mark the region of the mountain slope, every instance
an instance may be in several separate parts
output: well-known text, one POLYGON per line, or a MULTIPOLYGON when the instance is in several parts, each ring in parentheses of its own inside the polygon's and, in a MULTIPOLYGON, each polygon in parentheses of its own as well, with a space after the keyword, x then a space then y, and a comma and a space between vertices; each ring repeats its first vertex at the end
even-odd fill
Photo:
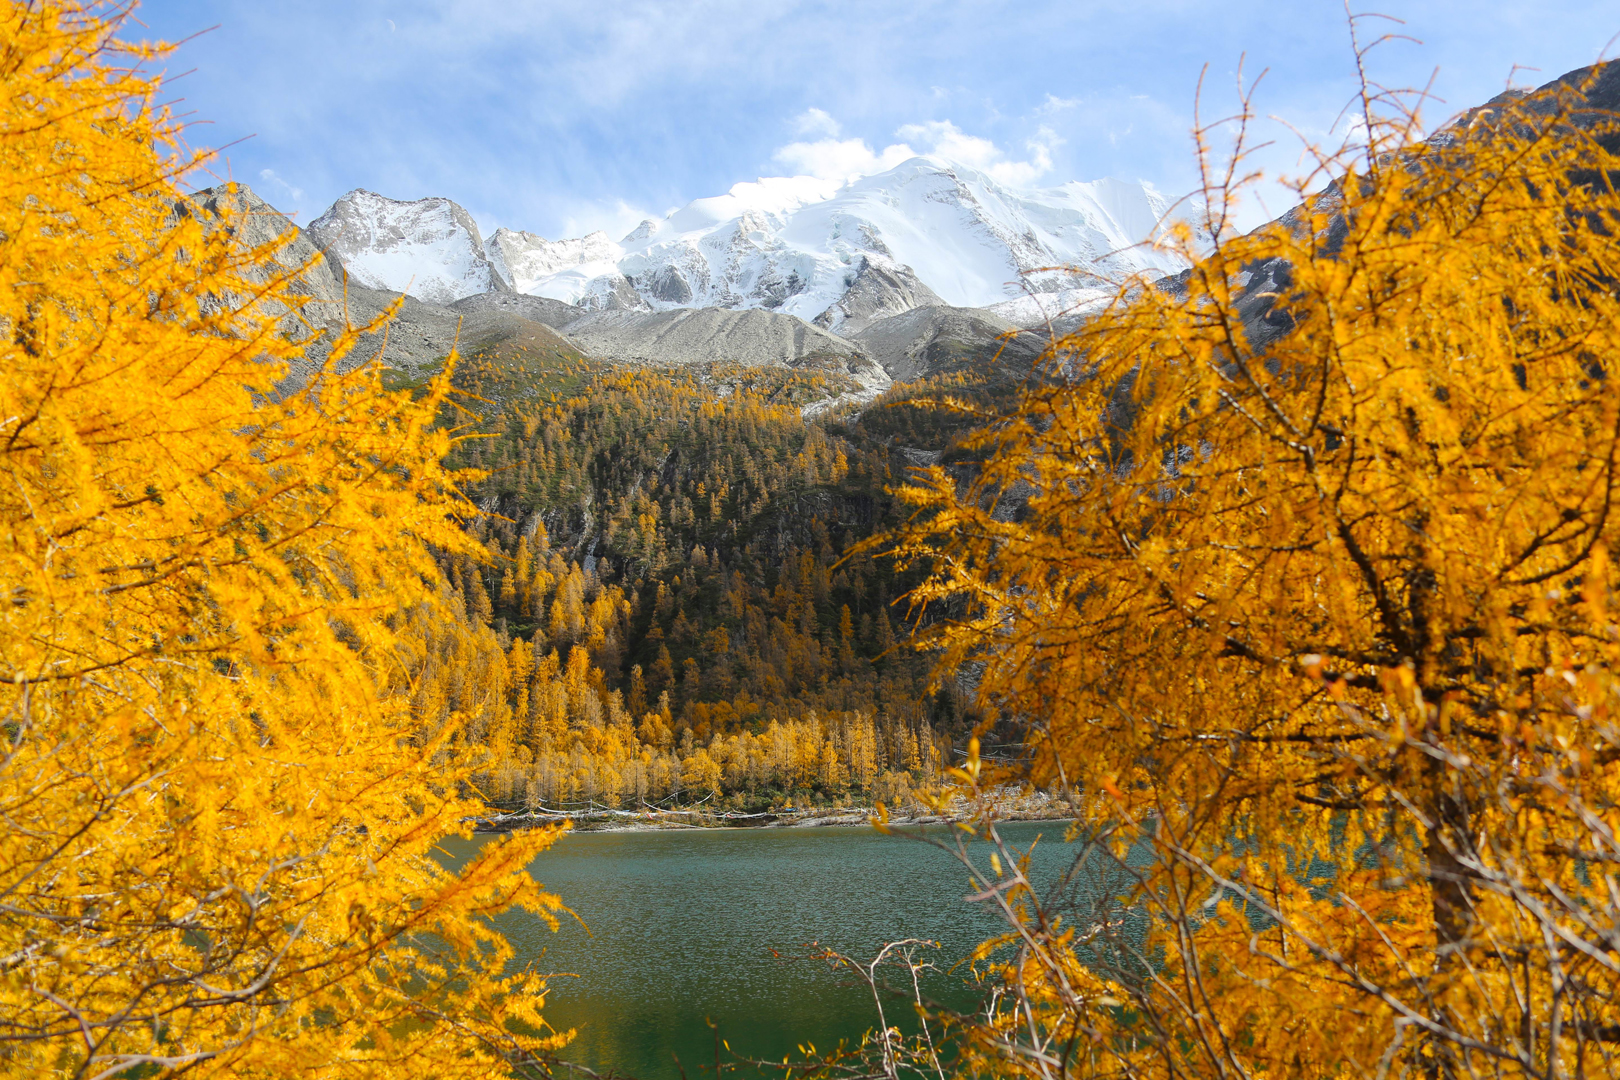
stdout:
POLYGON ((333 257, 321 251, 290 220, 255 194, 246 184, 232 183, 200 190, 176 210, 197 215, 207 228, 228 219, 233 241, 243 249, 257 249, 287 236, 284 246, 276 254, 274 264, 257 269, 250 276, 262 282, 277 274, 301 269, 292 290, 309 298, 294 311, 287 311, 281 321, 281 332, 297 338, 330 326, 342 326, 344 293, 344 267, 333 257))
POLYGON ((856 335, 871 323, 915 308, 940 305, 945 303, 907 267, 864 255, 854 278, 841 297, 815 317, 814 324, 845 336, 856 335))
POLYGON ((789 364, 814 353, 831 357, 854 357, 859 351, 848 342, 791 317, 769 312, 714 309, 685 309, 655 313, 603 312, 588 315, 568 325, 567 334, 594 354, 605 358, 651 363, 682 363, 704 361, 764 364, 789 364))
POLYGON ((555 300, 516 293, 488 292, 468 296, 446 305, 449 310, 465 315, 494 311, 507 312, 561 330, 588 313, 583 309, 555 300))
POLYGON ((984 373, 992 362, 1027 372, 1049 340, 1043 335, 1026 331, 987 310, 936 306, 919 307, 870 324, 854 337, 854 341, 896 381, 911 381, 964 371, 984 373))

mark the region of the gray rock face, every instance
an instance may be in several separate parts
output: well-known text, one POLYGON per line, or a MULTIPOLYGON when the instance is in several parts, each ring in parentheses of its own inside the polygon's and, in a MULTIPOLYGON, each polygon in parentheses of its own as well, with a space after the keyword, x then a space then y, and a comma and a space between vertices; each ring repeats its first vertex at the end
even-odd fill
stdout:
POLYGON ((673 304, 686 305, 692 301, 694 294, 689 282, 678 266, 667 266, 645 276, 638 283, 639 289, 659 301, 673 304))
POLYGON ((996 362, 1026 368, 1038 358, 1047 342, 1044 336, 1023 329, 987 310, 936 305, 914 309, 873 323, 854 337, 854 342, 896 381, 909 381, 960 370, 981 370, 996 362))
POLYGON ((307 228, 311 241, 339 257, 353 281, 368 288, 405 292, 427 302, 443 304, 477 293, 511 290, 511 286, 488 257, 474 221, 465 210, 447 198, 430 198, 409 202, 393 200, 360 188, 345 195, 307 228))
POLYGON ((815 325, 846 336, 858 335, 873 323, 915 308, 943 306, 945 302, 907 266, 866 256, 861 259, 861 267, 845 294, 814 319, 815 325))
POLYGON ((615 272, 595 279, 580 300, 579 306, 591 311, 624 312, 648 312, 650 307, 628 278, 615 272))
MULTIPOLYGON (((374 317, 383 308, 360 294, 366 290, 345 290, 347 276, 344 266, 328 252, 322 252, 301 230, 242 183, 200 190, 176 210, 196 214, 207 228, 225 227, 241 249, 255 249, 277 241, 283 242, 271 261, 247 274, 251 279, 266 283, 273 275, 299 271, 290 284, 289 292, 307 297, 306 301, 289 306, 276 302, 262 302, 266 310, 278 319, 277 330, 288 339, 304 344, 304 359, 293 362, 285 388, 293 388, 328 361, 333 344, 350 318, 359 326, 374 317)), ((355 349, 345 356, 339 366, 346 371, 374 355, 375 349, 355 349)), ((246 298, 223 297, 225 303, 233 305, 246 302, 246 298)))
POLYGON ((590 314, 567 325, 568 335, 595 356, 623 361, 668 364, 714 361, 753 364, 795 364, 811 356, 855 358, 861 351, 848 341, 817 328, 793 316, 754 309, 701 308, 650 313, 609 311, 590 314))
POLYGON ((246 184, 221 185, 196 192, 178 211, 195 213, 207 228, 223 224, 238 245, 245 249, 259 248, 281 239, 287 241, 275 254, 273 264, 263 266, 248 276, 262 283, 275 274, 303 269, 293 283, 293 290, 310 298, 294 312, 288 311, 281 330, 295 337, 301 319, 311 329, 342 321, 344 267, 334 257, 324 253, 287 218, 257 196, 246 184))

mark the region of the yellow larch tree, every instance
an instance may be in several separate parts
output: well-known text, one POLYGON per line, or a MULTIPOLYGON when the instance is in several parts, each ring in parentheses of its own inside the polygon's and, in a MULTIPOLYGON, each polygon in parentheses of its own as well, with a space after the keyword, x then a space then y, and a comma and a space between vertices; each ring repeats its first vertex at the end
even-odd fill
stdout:
MULTIPOLYGON (((982 898, 1002 906, 1012 933, 985 948, 1000 988, 989 1013, 964 1022, 970 1061, 989 1075, 1163 1077, 1614 1076, 1620 1068, 1620 612, 1615 603, 1620 449, 1620 254, 1615 121, 1596 106, 1620 101, 1620 65, 1609 64, 1479 112, 1425 141, 1410 117, 1366 99, 1370 148, 1323 161, 1335 181, 1283 221, 1205 252, 1180 235, 1193 269, 1177 283, 1132 288, 1057 350, 1046 382, 978 439, 984 465, 973 481, 934 467, 905 492, 918 513, 897 549, 932 574, 914 597, 940 612, 932 639, 951 664, 981 663, 983 705, 1028 727, 1028 778, 1074 790, 1094 907, 1049 907, 1005 848, 981 874, 982 898)), ((1207 184, 1213 236, 1236 170, 1207 184)), ((976 757, 962 777, 985 779, 976 757)))
POLYGON ((525 870, 554 835, 543 830, 493 843, 453 873, 434 854, 476 812, 456 734, 472 719, 464 712, 414 717, 424 621, 452 618, 427 549, 473 554, 454 517, 464 509, 442 461, 447 438, 429 431, 443 384, 418 401, 385 391, 375 364, 329 365, 301 384, 286 377, 301 348, 278 331, 276 315, 298 305, 286 276, 263 280, 272 251, 232 251, 227 229, 205 230, 176 184, 195 164, 144 65, 163 51, 121 44, 127 4, 0 2, 0 744, 0 1073, 10 1076, 504 1077, 559 1045, 539 1014, 544 982, 504 971, 511 951, 484 916, 518 907, 550 920, 561 907, 525 870))

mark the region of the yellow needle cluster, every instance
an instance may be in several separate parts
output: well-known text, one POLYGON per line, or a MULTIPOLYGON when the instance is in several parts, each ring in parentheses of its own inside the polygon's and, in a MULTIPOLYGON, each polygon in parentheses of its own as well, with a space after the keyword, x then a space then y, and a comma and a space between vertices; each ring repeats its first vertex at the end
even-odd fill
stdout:
POLYGON ((524 869, 553 837, 544 831, 492 844, 456 873, 435 860, 435 844, 475 812, 455 735, 465 716, 425 731, 408 713, 410 628, 439 603, 440 578, 425 545, 460 554, 472 550, 452 516, 464 507, 441 462, 448 441, 429 430, 444 385, 418 400, 384 391, 375 364, 287 378, 300 349, 270 314, 298 306, 286 277, 262 280, 271 252, 233 250, 230 228, 203 228, 176 182, 194 164, 141 62, 160 54, 119 44, 122 5, 0 2, 0 1074, 20 1077, 158 1075, 173 1067, 218 1076, 509 1076, 509 1064, 559 1045, 538 1015, 543 981, 502 972, 510 951, 483 916, 515 906, 550 920, 561 907, 524 869))
POLYGON ((937 468, 905 493, 919 512, 899 551, 933 570, 918 599, 950 603, 936 639, 953 662, 983 662, 982 697, 1030 724, 1035 780, 1073 785, 1086 801, 1094 869, 1122 906, 1057 923, 1024 907, 1003 1011, 977 1030, 987 1069, 1128 1076, 1615 1075, 1620 1034, 1620 641, 1609 552, 1620 537, 1620 248, 1613 119, 1593 115, 1583 94, 1620 73, 1599 68, 1574 84, 1496 107, 1434 141, 1412 142, 1410 125, 1370 128, 1388 151, 1328 164, 1339 179, 1285 221, 1200 255, 1183 288, 1134 288, 1060 350, 1048 383, 980 441, 986 465, 970 486, 937 468))

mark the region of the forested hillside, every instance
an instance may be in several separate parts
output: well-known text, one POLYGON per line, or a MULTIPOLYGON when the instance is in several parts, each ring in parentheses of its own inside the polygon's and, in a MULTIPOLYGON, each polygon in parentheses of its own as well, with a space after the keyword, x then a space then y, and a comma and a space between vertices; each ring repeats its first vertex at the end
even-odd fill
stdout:
POLYGON ((895 601, 911 587, 887 561, 849 552, 858 542, 901 522, 888 490, 913 463, 936 460, 950 447, 951 416, 920 405, 939 385, 900 387, 867 413, 830 411, 806 420, 804 405, 840 391, 837 378, 799 369, 699 365, 667 370, 610 365, 507 346, 463 358, 455 379, 461 395, 443 417, 461 436, 452 463, 479 472, 467 492, 483 512, 464 524, 488 548, 488 559, 443 555, 439 564, 464 626, 436 635, 415 699, 427 720, 476 705, 484 718, 467 733, 488 747, 487 797, 502 808, 708 800, 748 808, 879 800, 904 804, 912 787, 935 781, 970 724, 964 690, 953 680, 930 687, 930 658, 899 646, 916 615, 895 601))

